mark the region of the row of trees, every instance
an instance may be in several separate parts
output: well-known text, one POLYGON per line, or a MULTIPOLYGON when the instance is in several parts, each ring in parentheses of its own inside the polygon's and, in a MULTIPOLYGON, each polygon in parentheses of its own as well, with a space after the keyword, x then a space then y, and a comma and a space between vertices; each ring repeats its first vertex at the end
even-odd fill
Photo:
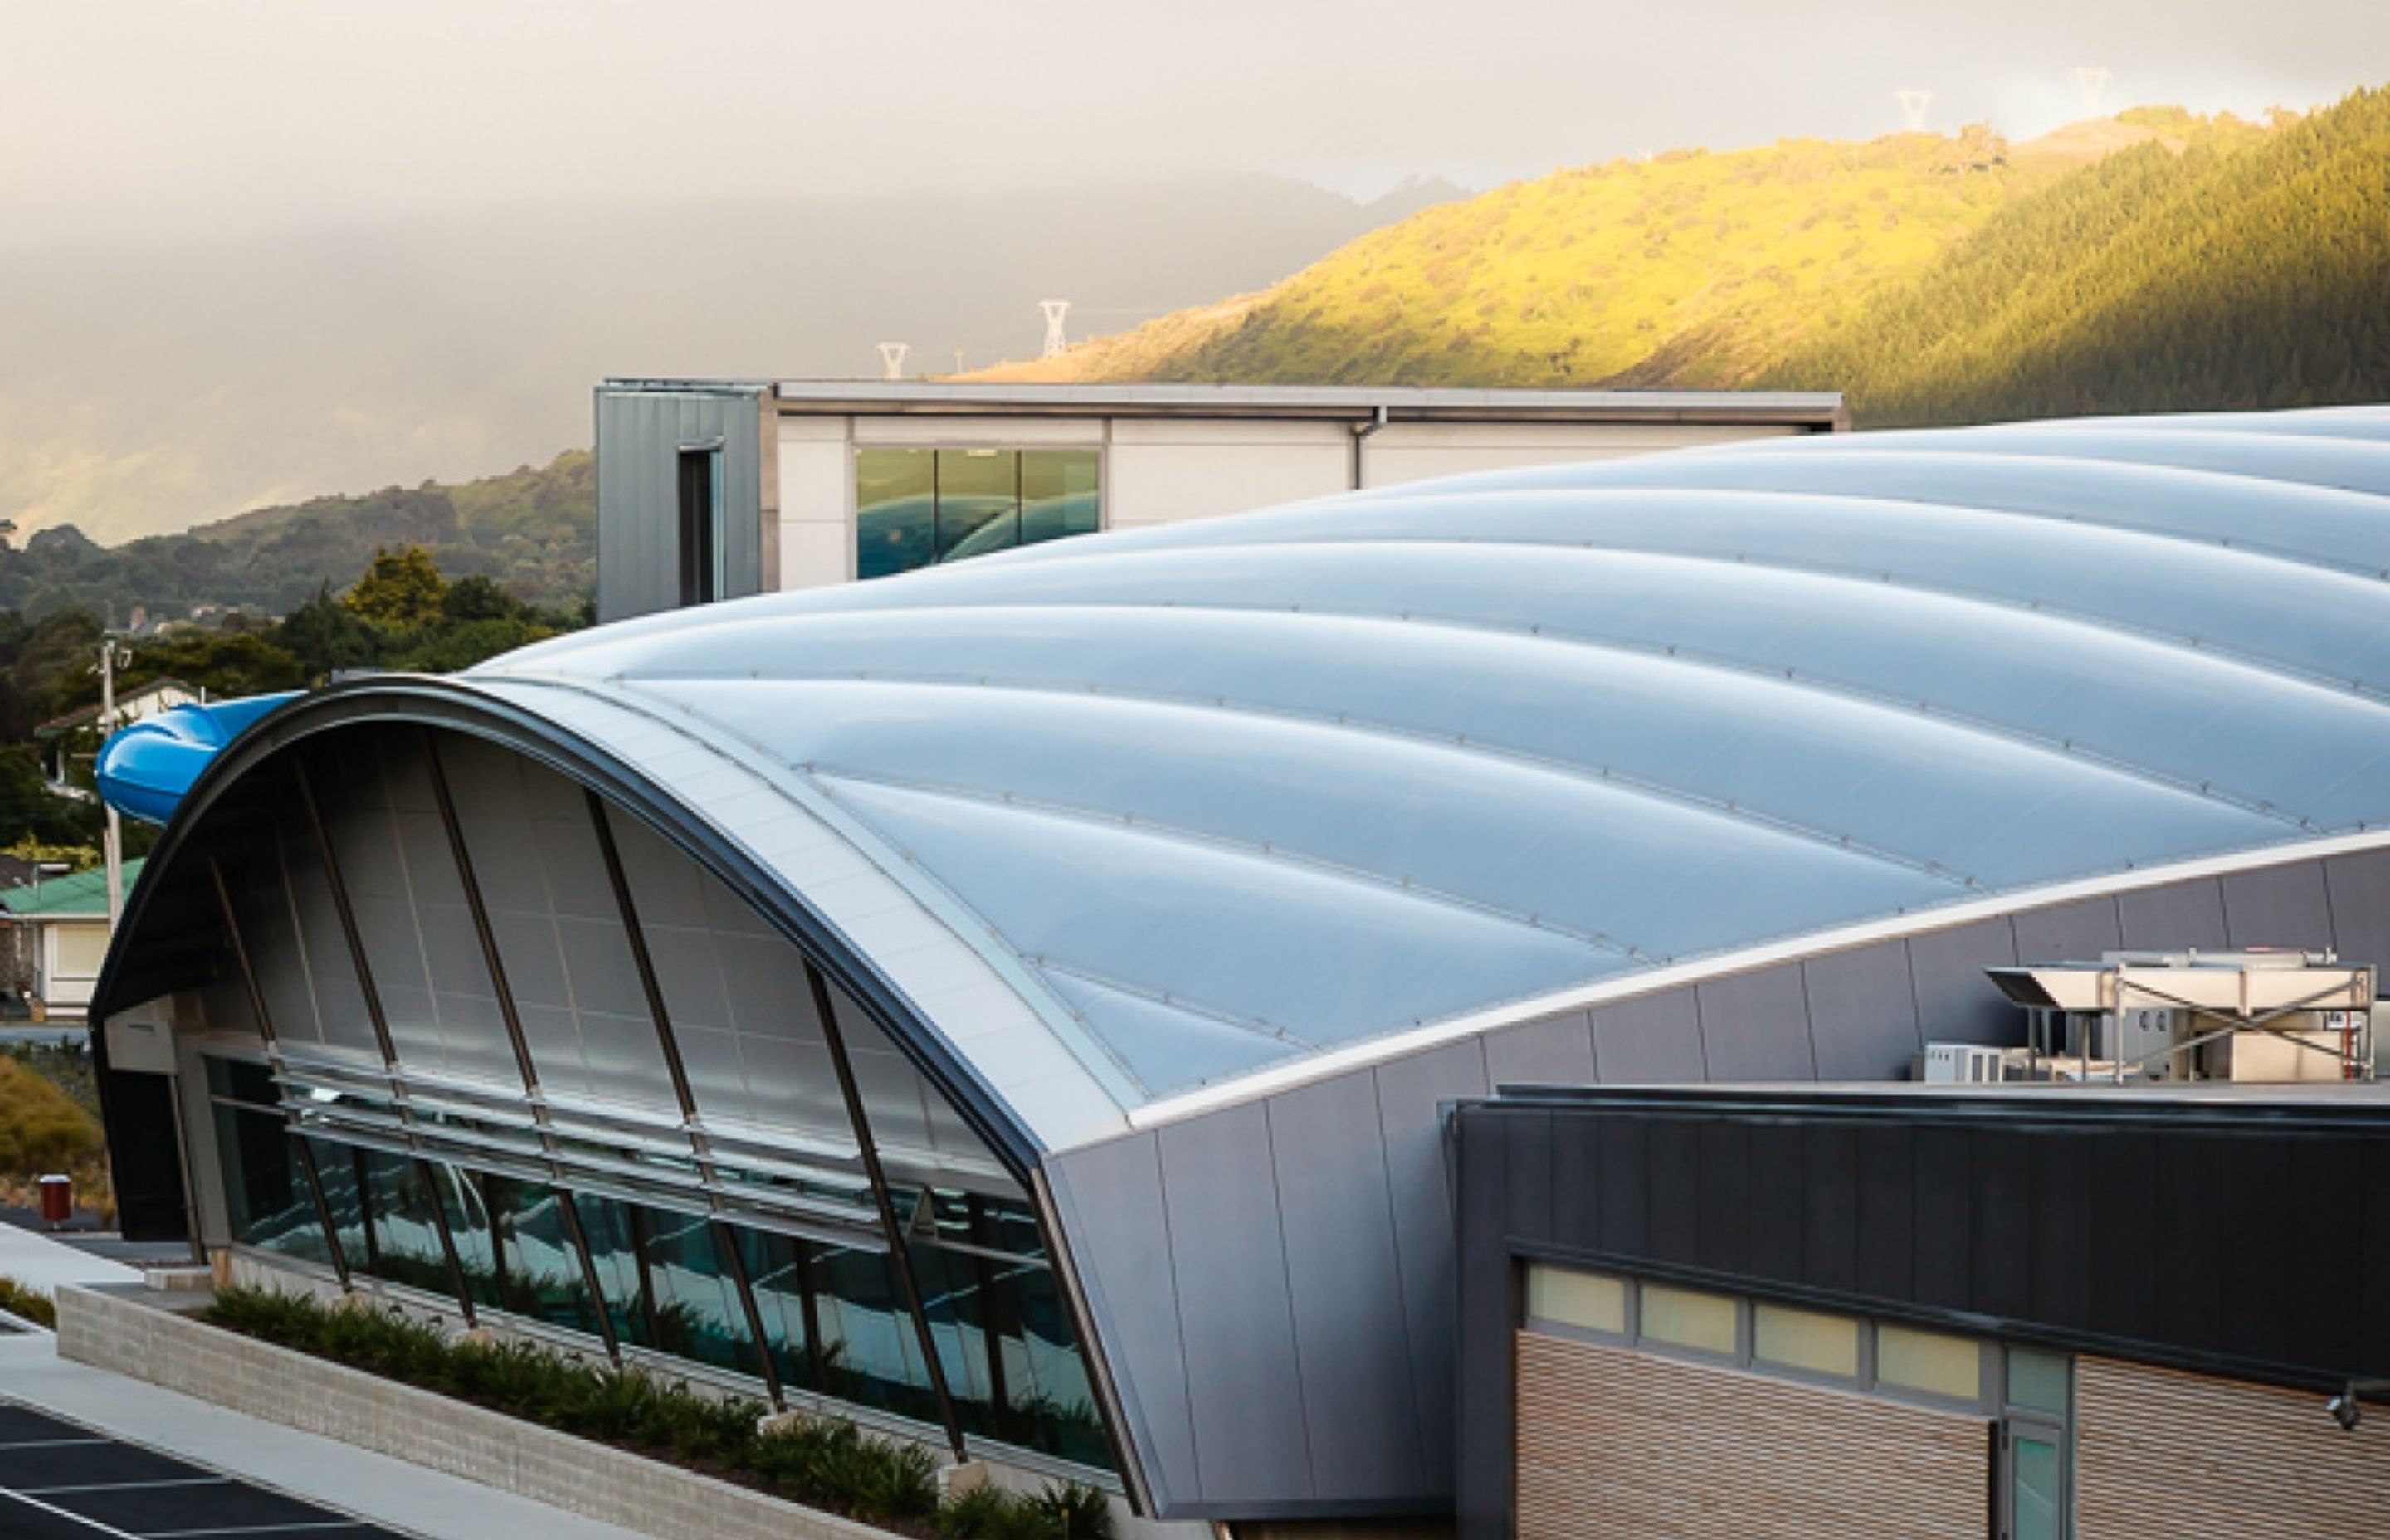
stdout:
MULTIPOLYGON (((256 622, 234 614, 220 630, 186 629, 137 644, 117 680, 120 693, 155 680, 173 679, 221 699, 303 687, 345 671, 392 669, 445 674, 593 621, 586 599, 563 608, 529 605, 483 574, 449 582, 430 552, 417 545, 378 551, 358 582, 338 595, 323 583, 314 597, 278 622, 256 622)), ((98 746, 96 725, 86 725, 43 742, 40 729, 99 700, 99 682, 91 671, 104 626, 91 610, 72 607, 31 621, 18 611, 0 610, 0 841, 79 861, 96 845, 102 814, 96 805, 58 796, 46 789, 47 773, 63 751, 71 779, 89 787, 89 757, 98 746)), ((146 848, 146 834, 131 833, 130 854, 146 848)))

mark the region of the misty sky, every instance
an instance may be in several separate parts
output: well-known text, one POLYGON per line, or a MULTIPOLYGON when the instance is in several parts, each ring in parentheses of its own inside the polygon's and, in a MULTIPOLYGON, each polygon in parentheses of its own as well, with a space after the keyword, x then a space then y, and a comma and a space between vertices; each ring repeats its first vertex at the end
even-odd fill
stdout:
POLYGON ((1986 118, 2020 137, 2078 116, 2075 66, 2113 70, 2107 108, 2157 100, 2254 111, 2270 103, 2307 107, 2390 78, 2390 0, 1714 0, 1635 6, 1595 0, 853 0, 834 6, 802 0, 0 0, 0 241, 194 236, 480 205, 997 189, 1196 168, 1278 171, 1367 196, 1414 172, 1477 185, 1675 145, 1737 146, 1794 134, 1865 135, 1898 127, 1897 87, 1933 89, 1932 127, 1986 118))

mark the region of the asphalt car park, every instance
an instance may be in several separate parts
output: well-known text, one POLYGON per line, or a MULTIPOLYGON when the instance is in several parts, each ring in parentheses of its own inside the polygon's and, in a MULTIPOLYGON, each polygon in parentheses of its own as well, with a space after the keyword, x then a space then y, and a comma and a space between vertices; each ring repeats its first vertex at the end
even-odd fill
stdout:
POLYGON ((0 1540, 238 1540, 242 1537, 289 1536, 292 1540, 415 1540, 406 1534, 111 1437, 0 1396, 0 1540))

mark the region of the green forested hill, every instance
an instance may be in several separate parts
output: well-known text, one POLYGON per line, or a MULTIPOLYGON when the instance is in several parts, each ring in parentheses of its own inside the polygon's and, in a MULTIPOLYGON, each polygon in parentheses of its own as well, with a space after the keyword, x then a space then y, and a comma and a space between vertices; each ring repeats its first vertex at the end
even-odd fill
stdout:
POLYGON ((343 587, 383 547, 422 545, 450 577, 488 576, 534 604, 570 604, 594 586, 594 459, 587 451, 572 451, 544 466, 451 486, 430 483, 255 510, 189 531, 103 548, 70 525, 38 532, 19 548, 0 547, 0 608, 37 617, 78 606, 124 622, 136 603, 161 617, 178 618, 193 604, 251 605, 279 615, 297 608, 326 584, 343 587))
POLYGON ((1979 129, 1950 139, 1907 134, 1859 145, 1794 142, 1728 155, 1687 154, 1570 172, 1430 211, 1361 239, 1273 288, 1101 340, 1015 377, 1513 385, 1767 386, 1843 389, 1862 424, 1963 421, 2085 411, 2273 405, 2390 397, 2390 92, 2364 91, 2302 122, 2283 115, 2270 127, 2148 109, 2013 147, 1979 129))
POLYGON ((1762 377, 1764 384, 1843 388, 1870 424, 1932 423, 2107 411, 2281 406, 2390 398, 2390 89, 2364 92, 2260 143, 2227 151, 2195 145, 2178 158, 2150 145, 2112 157, 2004 210, 1928 272, 1876 296, 1857 315, 1839 319, 1762 377))

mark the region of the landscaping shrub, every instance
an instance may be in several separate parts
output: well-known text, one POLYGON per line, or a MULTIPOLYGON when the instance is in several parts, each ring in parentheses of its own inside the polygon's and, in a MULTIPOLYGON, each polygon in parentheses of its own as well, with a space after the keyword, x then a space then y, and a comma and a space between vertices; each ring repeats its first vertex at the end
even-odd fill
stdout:
POLYGON ((865 1521, 953 1540, 1109 1540, 1109 1505, 1100 1491, 1078 1483, 1050 1484, 1034 1496, 982 1488, 942 1504, 937 1494, 936 1459, 928 1449, 869 1436, 851 1422, 828 1417, 799 1417, 759 1433, 755 1423, 769 1409, 755 1400, 707 1396, 634 1369, 586 1365, 528 1342, 457 1340, 392 1310, 327 1306, 309 1296, 236 1287, 219 1291, 205 1318, 224 1328, 478 1405, 571 1434, 607 1443, 693 1469, 736 1477, 780 1496, 865 1521))
POLYGON ((0 1275, 0 1309, 19 1317, 46 1328, 54 1328, 56 1322, 55 1306, 50 1298, 12 1277, 0 1275))

